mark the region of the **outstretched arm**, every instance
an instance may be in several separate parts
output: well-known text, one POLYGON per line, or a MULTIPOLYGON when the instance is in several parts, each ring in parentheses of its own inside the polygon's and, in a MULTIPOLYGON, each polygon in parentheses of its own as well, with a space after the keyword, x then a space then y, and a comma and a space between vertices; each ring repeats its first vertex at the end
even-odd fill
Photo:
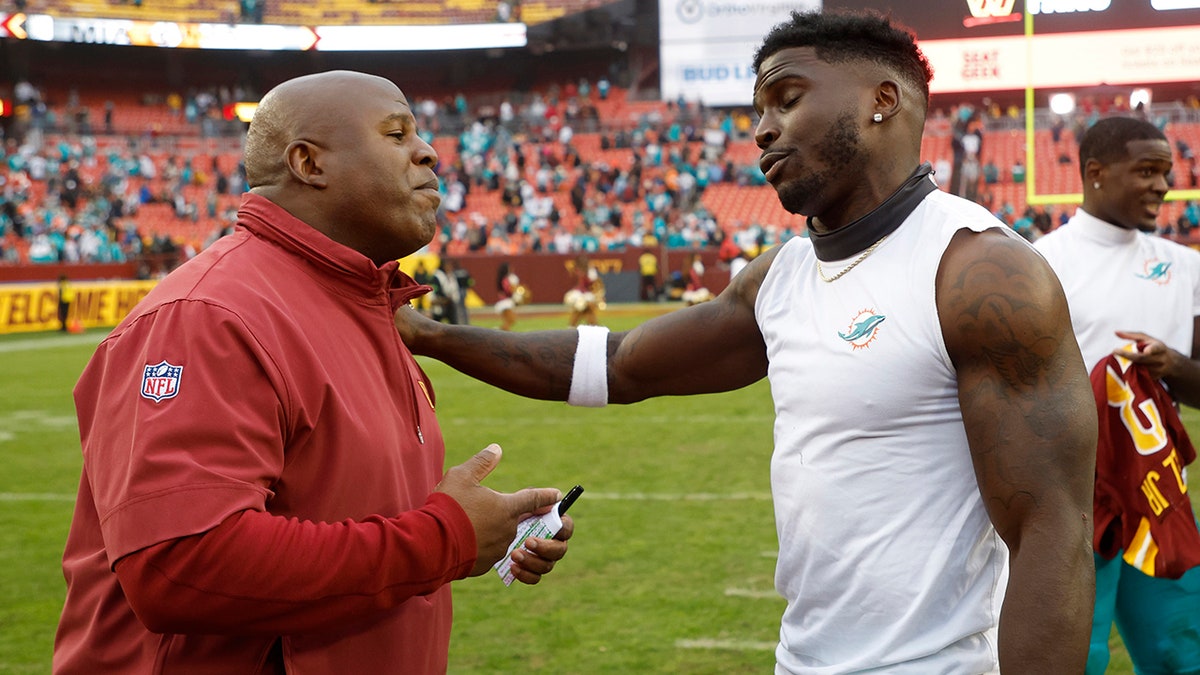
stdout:
MULTIPOLYGON (((767 370, 766 349, 754 315, 754 303, 760 285, 778 249, 771 249, 744 269, 716 299, 652 319, 628 332, 609 334, 607 345, 609 402, 628 403, 655 396, 709 393, 740 388, 763 378, 767 370)), ((472 377, 526 397, 549 400, 566 400, 569 395, 579 333, 574 329, 515 333, 469 326, 447 325, 427 319, 410 307, 402 307, 396 314, 396 325, 405 343, 414 353, 433 357, 472 377)))
POLYGON ((937 304, 947 349, 957 369, 960 402, 977 479, 990 519, 1010 550, 1010 576, 999 625, 999 651, 1002 671, 1036 674, 1084 672, 1094 603, 1094 573, 1091 549, 1093 488, 1097 423, 1090 385, 1070 324, 1065 298, 1055 275, 1029 247, 996 231, 978 233, 962 230, 954 237, 942 261, 937 284, 937 304))

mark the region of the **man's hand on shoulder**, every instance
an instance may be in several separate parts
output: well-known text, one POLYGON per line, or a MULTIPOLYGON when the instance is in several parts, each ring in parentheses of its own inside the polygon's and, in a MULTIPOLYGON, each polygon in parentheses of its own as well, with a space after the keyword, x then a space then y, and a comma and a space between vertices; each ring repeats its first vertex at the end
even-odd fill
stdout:
POLYGON ((426 316, 406 302, 394 312, 394 323, 400 335, 401 339, 413 354, 426 354, 421 350, 423 344, 431 343, 427 338, 441 327, 440 323, 426 316))

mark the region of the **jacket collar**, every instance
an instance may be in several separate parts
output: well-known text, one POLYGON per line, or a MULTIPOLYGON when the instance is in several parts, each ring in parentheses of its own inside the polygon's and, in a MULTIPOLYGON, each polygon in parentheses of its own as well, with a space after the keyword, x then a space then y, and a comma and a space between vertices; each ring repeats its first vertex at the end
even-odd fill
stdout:
POLYGON ((315 276, 344 293, 370 300, 384 296, 393 309, 429 291, 429 287, 418 284, 400 270, 398 260, 379 265, 360 253, 333 240, 271 201, 259 195, 245 193, 238 214, 238 225, 308 264, 315 272, 315 276))

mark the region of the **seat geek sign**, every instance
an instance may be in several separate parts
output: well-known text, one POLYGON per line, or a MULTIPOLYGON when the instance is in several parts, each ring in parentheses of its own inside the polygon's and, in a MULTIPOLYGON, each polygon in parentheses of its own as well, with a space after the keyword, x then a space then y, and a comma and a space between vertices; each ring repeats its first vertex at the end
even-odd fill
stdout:
POLYGON ((1033 19, 1036 34, 1113 31, 1159 27, 1166 28, 1200 24, 1200 0, 925 0, 905 2, 881 2, 877 0, 825 0, 824 7, 832 9, 864 10, 885 8, 895 18, 914 30, 921 40, 954 39, 1024 35, 1023 19, 1027 10, 1033 19))
MULTIPOLYGON (((1093 86, 1098 84, 1133 85, 1195 81, 1200 69, 1200 0, 923 0, 919 3, 892 3, 891 15, 915 31, 935 73, 930 90, 935 94, 1021 90, 1029 86, 1040 89, 1093 86), (1033 36, 1026 38, 1024 19, 1027 10, 1032 20, 1033 36)), ((878 0, 830 0, 824 3, 827 8, 862 10, 879 6, 878 0)))
POLYGON ((921 41, 921 47, 936 71, 930 90, 935 93, 1018 90, 1029 84, 1037 88, 1088 86, 1100 83, 1132 85, 1191 81, 1200 70, 1200 25, 1179 27, 1049 34, 1038 34, 1029 39, 1020 36, 921 41), (1030 63, 1043 65, 1030 69, 1030 63), (1086 53, 1088 58, 1077 58, 1086 53))

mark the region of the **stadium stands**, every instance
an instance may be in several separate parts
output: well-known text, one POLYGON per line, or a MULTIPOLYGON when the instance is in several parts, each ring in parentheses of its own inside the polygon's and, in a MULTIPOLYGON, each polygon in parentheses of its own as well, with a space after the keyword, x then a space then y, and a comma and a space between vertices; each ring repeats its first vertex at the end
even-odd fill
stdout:
MULTIPOLYGON (((715 245, 728 236, 771 245, 803 231, 803 219, 785 212, 757 169, 759 150, 746 132, 735 130, 734 118, 749 111, 716 111, 634 99, 626 88, 615 87, 607 97, 577 95, 573 84, 522 94, 504 134, 496 134, 497 98, 476 96, 467 115, 458 117, 439 104, 432 128, 441 130, 432 142, 440 157, 440 174, 445 181, 461 180, 467 189, 461 208, 445 211, 443 234, 431 245, 432 250, 510 253, 575 246, 617 247, 641 244, 649 233, 673 246, 715 245), (695 202, 683 204, 678 179, 683 172, 700 176, 695 202), (491 120, 473 127, 486 141, 459 134, 463 124, 478 118, 491 120), (652 202, 658 183, 675 197, 662 205, 652 202), (580 99, 595 112, 598 126, 580 117, 580 99), (726 140, 718 145, 706 142, 706 131, 720 130, 726 140), (506 203, 514 191, 524 198, 516 207, 506 203), (523 184, 520 190, 504 188, 512 178, 523 184), (575 184, 580 184, 584 198, 572 199, 575 184), (510 168, 520 150, 522 170, 510 168), (564 125, 582 129, 564 136, 564 125), (477 141, 489 150, 471 149, 477 141)), ((168 242, 179 251, 197 251, 227 227, 240 199, 240 137, 221 134, 243 126, 220 116, 222 94, 198 106, 197 95, 142 94, 111 87, 63 91, 61 87, 44 92, 52 104, 38 154, 57 157, 50 176, 17 180, 13 163, 15 144, 5 147, 9 173, 4 200, 19 202, 13 210, 26 221, 20 229, 0 215, 1 240, 9 261, 29 262, 34 235, 59 229, 58 246, 87 227, 107 223, 108 237, 125 245, 125 256, 168 242), (84 185, 80 201, 72 210, 59 198, 60 176, 73 165, 84 185), (115 200, 122 200, 124 213, 110 213, 115 200)), ((1004 120, 984 120, 980 158, 999 167, 994 181, 979 185, 979 200, 1011 225, 1035 211, 1045 211, 1053 225, 1073 206, 1046 206, 1027 212, 1025 179, 1013 179, 1012 166, 1027 163, 1025 131, 1004 120)), ((1040 123, 1034 138, 1035 161, 1029 174, 1039 195, 1078 193, 1077 149, 1069 129, 1056 144, 1047 123, 1040 123)), ((950 162, 955 133, 945 117, 932 118, 922 148, 923 159, 937 164, 950 162)), ((1166 131, 1172 140, 1200 148, 1200 119, 1193 112, 1173 118, 1166 131)), ((1185 205, 1174 201, 1163 210, 1162 225, 1176 222, 1185 205)), ((1195 230, 1187 240, 1200 240, 1195 230)))

